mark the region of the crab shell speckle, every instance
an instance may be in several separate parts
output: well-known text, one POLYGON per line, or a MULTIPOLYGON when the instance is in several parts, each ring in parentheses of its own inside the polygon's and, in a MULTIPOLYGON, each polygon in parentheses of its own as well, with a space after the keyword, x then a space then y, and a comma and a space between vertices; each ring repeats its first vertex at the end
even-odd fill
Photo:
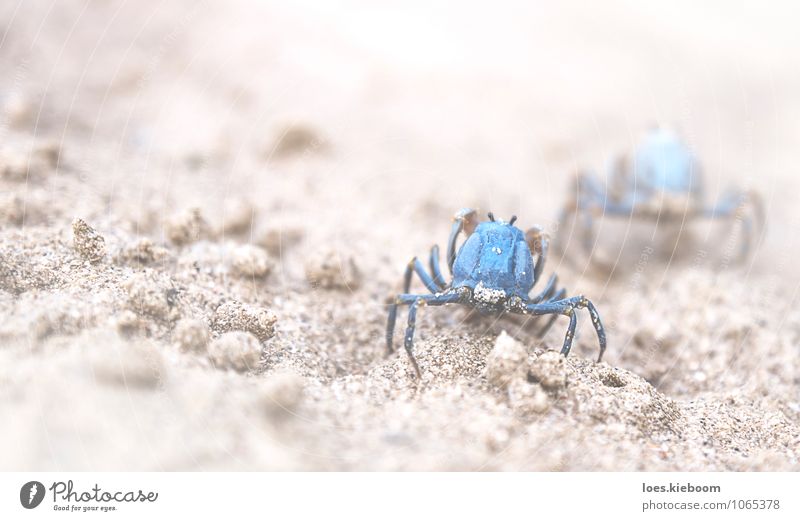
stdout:
POLYGON ((506 292, 501 289, 494 289, 484 286, 483 281, 481 281, 475 286, 473 295, 476 300, 489 304, 496 304, 505 301, 507 296, 506 292))

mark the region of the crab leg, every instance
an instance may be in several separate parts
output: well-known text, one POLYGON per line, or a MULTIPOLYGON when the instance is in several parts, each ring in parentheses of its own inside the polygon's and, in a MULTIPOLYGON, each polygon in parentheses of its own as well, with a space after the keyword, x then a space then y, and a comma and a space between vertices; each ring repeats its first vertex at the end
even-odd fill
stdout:
POLYGON ((720 203, 716 206, 706 210, 703 215, 711 219, 721 217, 725 218, 736 217, 741 218, 742 232, 742 245, 740 250, 739 261, 744 261, 749 253, 754 231, 761 232, 763 228, 765 219, 764 216, 763 204, 760 197, 756 193, 750 192, 742 194, 730 194, 720 203), (749 205, 752 209, 752 216, 745 210, 749 205))
MULTIPOLYGON (((540 329, 536 334, 539 338, 543 338, 555 322, 558 317, 559 316, 554 314, 550 316, 548 320, 540 329)), ((560 291, 546 301, 552 302, 560 300, 566 297, 567 292, 563 287, 560 291)))
MULTIPOLYGON (((408 264, 404 276, 403 293, 408 294, 410 287, 413 273, 416 272, 428 290, 435 294, 442 290, 426 272, 421 262, 415 256, 408 264)), ((389 305, 386 339, 389 354, 393 353, 392 336, 397 313, 397 307, 400 301, 397 299, 389 305)))
POLYGON ((434 245, 431 249, 429 263, 434 282, 438 285, 440 289, 444 289, 447 284, 441 272, 440 265, 440 260, 439 249, 438 245, 434 245))
POLYGON ((423 264, 415 257, 408 263, 404 276, 404 293, 409 293, 412 275, 415 271, 427 289, 432 293, 438 293, 442 288, 438 286, 428 273, 426 272, 423 264))
POLYGON ((421 379, 421 371, 413 353, 413 336, 415 331, 416 321, 416 311, 421 302, 425 302, 420 299, 416 299, 409 307, 407 328, 405 333, 404 344, 405 349, 416 374, 417 378, 421 379))
POLYGON ((547 284, 541 292, 537 295, 530 299, 530 303, 537 303, 548 300, 552 294, 556 287, 558 279, 557 275, 553 274, 548 280, 547 284))
POLYGON ((404 346, 417 377, 421 376, 420 370, 413 353, 413 338, 415 330, 417 307, 427 305, 439 306, 451 303, 455 303, 459 301, 459 296, 455 293, 444 293, 437 295, 428 295, 400 294, 390 306, 387 324, 386 336, 387 348, 390 354, 394 352, 393 341, 394 328, 396 323, 397 307, 400 305, 410 305, 408 317, 408 323, 404 339, 404 346))
POLYGON ((594 227, 594 219, 591 214, 591 210, 583 210, 582 216, 583 218, 583 227, 581 231, 581 243, 584 250, 588 257, 592 258, 593 256, 596 239, 594 227))
MULTIPOLYGON (((603 187, 599 183, 594 175, 589 173, 578 174, 577 184, 578 182, 578 191, 584 190, 586 192, 583 196, 588 195, 589 199, 595 201, 608 199, 608 195, 603 187)), ((578 198, 581 199, 581 194, 578 194, 578 198)))
POLYGON ((600 362, 606 348, 606 336, 605 331, 598 313, 592 302, 582 296, 577 296, 566 299, 536 304, 528 304, 526 307, 526 313, 534 315, 560 314, 571 317, 561 352, 567 356, 571 348, 577 323, 577 319, 575 315, 575 310, 585 308, 589 310, 592 322, 597 334, 600 346, 600 352, 597 361, 600 362))

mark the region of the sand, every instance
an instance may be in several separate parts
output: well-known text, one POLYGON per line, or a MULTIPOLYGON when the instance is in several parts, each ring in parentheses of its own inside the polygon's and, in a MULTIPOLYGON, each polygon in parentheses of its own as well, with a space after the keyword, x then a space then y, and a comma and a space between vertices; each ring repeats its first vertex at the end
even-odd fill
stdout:
MULTIPOLYGON (((451 9, 423 4, 402 7, 282 5, 241 1, 220 3, 14 2, 0 6, 0 122, 0 470, 794 470, 800 468, 800 315, 795 306, 799 286, 796 148, 800 111, 796 31, 780 8, 609 5, 602 8, 574 5, 451 9), (677 127, 702 160, 710 203, 728 186, 758 190, 765 200, 769 223, 754 255, 741 265, 730 262, 738 237, 735 226, 689 222, 677 228, 603 219, 599 245, 614 271, 597 269, 567 233, 564 258, 550 257, 544 276, 555 272, 571 295, 584 294, 596 303, 609 332, 605 361, 596 364, 597 340, 584 311, 571 356, 557 355, 567 326, 564 317, 540 340, 534 324, 514 319, 476 316, 459 307, 424 308, 417 318, 416 354, 423 374, 418 381, 403 351, 388 355, 383 341, 387 300, 401 289, 403 269, 414 255, 425 259, 433 243, 444 247, 453 213, 467 206, 552 232, 576 169, 601 169, 617 153, 630 151, 647 127, 657 121, 677 127)), ((401 311, 396 336, 401 337, 406 312, 401 311)))

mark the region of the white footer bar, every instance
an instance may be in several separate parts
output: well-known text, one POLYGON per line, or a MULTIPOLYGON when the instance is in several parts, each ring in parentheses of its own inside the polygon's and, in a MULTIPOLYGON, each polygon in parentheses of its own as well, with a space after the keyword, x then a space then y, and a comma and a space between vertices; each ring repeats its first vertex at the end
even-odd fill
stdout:
POLYGON ((800 475, 788 473, 516 473, 512 474, 454 473, 0 473, 0 519, 37 519, 41 518, 84 519, 88 516, 112 520, 181 518, 188 516, 277 519, 282 520, 340 518, 351 520, 438 519, 574 519, 584 515, 586 519, 627 518, 674 519, 677 514, 705 519, 800 519, 800 475))

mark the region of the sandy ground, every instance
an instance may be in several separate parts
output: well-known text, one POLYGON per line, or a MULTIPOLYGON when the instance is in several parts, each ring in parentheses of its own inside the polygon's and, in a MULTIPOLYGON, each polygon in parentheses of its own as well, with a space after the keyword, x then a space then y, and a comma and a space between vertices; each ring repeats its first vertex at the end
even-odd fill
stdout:
POLYGON ((433 3, 376 7, 368 2, 284 6, 268 2, 12 1, 0 5, 0 149, 0 469, 5 470, 397 470, 797 470, 800 447, 798 268, 797 154, 800 119, 798 37, 790 11, 779 6, 612 3, 603 7, 492 4, 491 8, 433 3), (596 365, 597 341, 585 316, 569 359, 557 356, 566 326, 564 318, 541 340, 521 321, 474 317, 457 308, 424 308, 419 315, 416 348, 424 378, 417 382, 404 353, 386 356, 383 340, 387 298, 398 291, 407 261, 446 241, 453 212, 467 205, 551 229, 574 170, 602 167, 614 154, 631 150, 649 124, 675 125, 702 159, 710 203, 729 185, 758 190, 766 200, 769 224, 757 254, 742 266, 729 263, 726 253, 738 237, 728 226, 691 223, 676 231, 603 220, 601 245, 622 248, 613 273, 597 272, 574 247, 565 259, 549 258, 545 274, 556 272, 571 294, 586 294, 598 305, 610 335, 605 361, 596 365))

